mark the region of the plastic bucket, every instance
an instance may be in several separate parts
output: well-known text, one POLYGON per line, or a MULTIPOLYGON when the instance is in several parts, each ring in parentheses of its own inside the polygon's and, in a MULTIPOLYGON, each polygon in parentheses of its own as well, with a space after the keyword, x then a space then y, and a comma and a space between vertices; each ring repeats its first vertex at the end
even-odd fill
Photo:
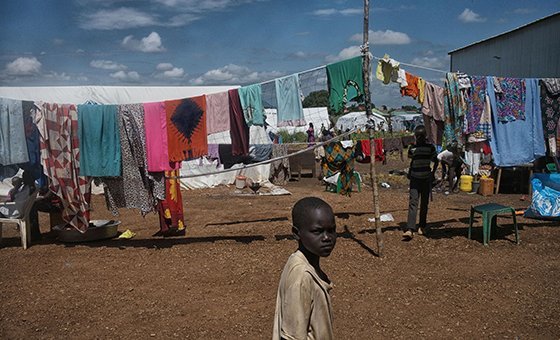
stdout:
POLYGON ((235 185, 237 189, 241 189, 245 188, 246 184, 246 176, 241 175, 237 175, 235 181, 235 185))
POLYGON ((460 178, 460 190, 464 192, 471 192, 472 190, 472 186, 473 176, 467 175, 461 175, 460 178))

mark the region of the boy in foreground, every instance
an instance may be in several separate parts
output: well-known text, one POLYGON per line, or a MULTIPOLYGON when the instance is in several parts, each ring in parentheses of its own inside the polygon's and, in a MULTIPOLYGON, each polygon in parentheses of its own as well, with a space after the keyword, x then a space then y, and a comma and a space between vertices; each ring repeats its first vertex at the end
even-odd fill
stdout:
POLYGON ((317 339, 326 340, 333 339, 332 316, 332 310, 329 292, 332 287, 331 281, 320 267, 320 258, 329 256, 334 248, 336 241, 336 227, 334 215, 331 207, 321 199, 314 197, 309 197, 299 200, 292 209, 293 233, 298 242, 298 250, 290 256, 281 275, 277 296, 272 340, 289 339, 317 339))

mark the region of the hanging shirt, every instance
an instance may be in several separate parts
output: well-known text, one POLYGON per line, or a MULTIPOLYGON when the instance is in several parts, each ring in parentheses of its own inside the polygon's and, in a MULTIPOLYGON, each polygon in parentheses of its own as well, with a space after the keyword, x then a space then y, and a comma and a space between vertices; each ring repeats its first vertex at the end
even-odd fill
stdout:
POLYGON ((248 126, 255 125, 264 125, 264 110, 262 102, 262 90, 260 84, 251 85, 242 87, 238 89, 238 93, 245 121, 248 126))
POLYGON ((166 101, 165 104, 167 123, 169 160, 176 162, 200 157, 206 155, 208 150, 206 123, 206 101, 205 96, 200 96, 185 99, 166 101))
POLYGON ((117 118, 117 107, 114 105, 88 105, 78 105, 78 133, 80 153, 80 176, 106 177, 121 176, 121 149, 119 133, 119 124, 117 118))
POLYGON ((303 109, 300 94, 300 88, 298 76, 297 74, 281 78, 275 79, 276 96, 278 105, 277 112, 277 116, 278 126, 299 126, 307 124, 303 115, 303 109))
POLYGON ((362 57, 357 57, 332 64, 326 65, 329 91, 329 108, 335 112, 340 112, 347 102, 354 100, 360 101, 364 93, 364 84, 362 72, 362 57))
POLYGON ((28 151, 25 134, 23 114, 22 101, 3 98, 0 98, 0 165, 9 165, 28 162, 29 160, 28 151))
POLYGON ((247 155, 249 151, 249 128, 246 123, 244 118, 239 95, 237 89, 228 90, 230 122, 231 150, 232 155, 236 156, 239 155, 247 155))
POLYGON ((164 102, 154 102, 152 103, 144 103, 144 123, 146 138, 146 154, 148 171, 153 172, 169 171, 175 169, 178 163, 170 163, 169 159, 167 129, 167 122, 164 102))
POLYGON ((498 166, 502 167, 507 166, 516 166, 532 162, 538 157, 545 155, 545 151, 544 136, 538 88, 538 80, 534 79, 523 79, 526 85, 525 92, 525 120, 501 121, 498 119, 496 94, 495 94, 492 77, 487 77, 487 87, 488 95, 492 109, 492 137, 490 141, 494 162, 498 166))
POLYGON ((229 106, 228 95, 227 91, 211 94, 206 95, 206 111, 207 133, 211 134, 230 130, 229 106))
POLYGON ((389 84, 393 80, 394 80, 399 69, 400 62, 390 58, 386 53, 383 58, 378 60, 378 64, 376 70, 376 78, 380 80, 385 84, 389 84))

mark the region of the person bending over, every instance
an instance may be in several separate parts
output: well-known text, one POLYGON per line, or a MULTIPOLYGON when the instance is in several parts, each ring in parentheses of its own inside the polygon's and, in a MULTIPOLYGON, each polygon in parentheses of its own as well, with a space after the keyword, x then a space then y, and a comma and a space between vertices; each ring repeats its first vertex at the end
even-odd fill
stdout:
POLYGON ((289 339, 319 339, 326 340, 333 339, 332 310, 329 292, 332 288, 332 284, 327 275, 320 267, 320 258, 329 256, 335 247, 336 241, 336 229, 335 218, 331 207, 324 201, 315 197, 309 197, 299 200, 294 206, 292 212, 293 234, 298 241, 298 249, 289 257, 281 275, 277 296, 272 340, 289 339))

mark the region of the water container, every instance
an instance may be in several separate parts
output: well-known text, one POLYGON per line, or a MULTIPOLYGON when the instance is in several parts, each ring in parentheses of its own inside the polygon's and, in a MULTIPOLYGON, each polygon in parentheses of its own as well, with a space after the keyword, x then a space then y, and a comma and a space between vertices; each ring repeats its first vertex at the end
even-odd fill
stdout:
POLYGON ((246 184, 246 177, 242 175, 238 175, 237 177, 236 175, 235 184, 236 188, 241 190, 241 189, 245 188, 246 184))
POLYGON ((493 194, 494 188, 494 179, 490 178, 486 178, 484 177, 480 179, 480 186, 479 193, 484 196, 490 196, 493 194))
POLYGON ((467 175, 461 175, 460 178, 460 190, 464 192, 471 192, 472 190, 472 186, 473 176, 467 175))

